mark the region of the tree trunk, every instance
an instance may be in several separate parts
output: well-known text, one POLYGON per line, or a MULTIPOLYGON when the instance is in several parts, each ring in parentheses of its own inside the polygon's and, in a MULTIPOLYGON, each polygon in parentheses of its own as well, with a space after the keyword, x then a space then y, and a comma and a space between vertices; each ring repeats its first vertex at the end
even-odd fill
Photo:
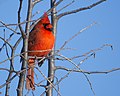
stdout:
MULTIPOLYGON (((50 56, 53 56, 53 57, 48 60, 48 75, 49 81, 47 81, 47 85, 48 87, 46 89, 47 93, 46 91, 46 96, 53 96, 53 85, 54 79, 55 69, 54 71, 55 67, 54 57, 54 52, 56 51, 53 51, 50 53, 50 56)), ((56 13, 56 9, 54 7, 53 10, 51 13, 52 14, 51 17, 51 22, 53 26, 53 32, 54 36, 56 36, 57 24, 56 14, 54 13, 56 13)), ((54 5, 56 0, 51 0, 51 9, 54 5)), ((55 48, 54 46, 54 50, 55 50, 55 48)))

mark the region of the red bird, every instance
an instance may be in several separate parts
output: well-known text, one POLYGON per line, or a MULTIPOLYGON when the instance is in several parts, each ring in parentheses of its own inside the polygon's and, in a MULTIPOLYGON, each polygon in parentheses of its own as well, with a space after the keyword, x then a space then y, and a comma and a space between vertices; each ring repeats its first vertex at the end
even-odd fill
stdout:
MULTIPOLYGON (((28 46, 28 56, 32 56, 33 57, 33 56, 38 57, 43 57, 49 54, 53 47, 54 46, 55 38, 52 32, 52 25, 51 25, 47 14, 45 12, 44 15, 42 19, 37 23, 31 31, 29 35, 28 46)), ((28 68, 26 80, 26 89, 30 90, 29 89, 35 90, 34 81, 34 68, 35 58, 32 58, 29 57, 28 64, 28 68)), ((42 65, 43 61, 42 59, 38 64, 40 66, 42 65)))

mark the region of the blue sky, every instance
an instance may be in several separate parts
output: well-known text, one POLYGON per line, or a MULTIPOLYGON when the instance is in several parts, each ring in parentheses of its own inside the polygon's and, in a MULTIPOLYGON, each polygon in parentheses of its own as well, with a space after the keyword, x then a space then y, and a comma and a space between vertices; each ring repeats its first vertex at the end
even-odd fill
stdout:
MULTIPOLYGON (((64 50, 59 53, 69 58, 71 57, 78 56, 90 51, 90 50, 95 49, 100 47, 104 44, 112 44, 114 50, 110 50, 112 49, 110 47, 106 47, 96 53, 96 57, 95 58, 91 57, 83 63, 80 67, 82 70, 91 71, 104 71, 109 70, 113 68, 120 68, 120 58, 119 60, 120 54, 120 42, 119 44, 120 38, 120 34, 119 29, 120 31, 119 23, 120 21, 119 16, 120 18, 120 14, 118 11, 120 8, 119 4, 120 2, 119 0, 107 0, 107 1, 89 10, 87 10, 61 18, 58 22, 57 34, 56 41, 56 49, 59 49, 64 43, 67 40, 82 29, 87 26, 94 22, 97 22, 97 24, 90 28, 85 31, 76 37, 65 46, 65 48, 71 48, 76 50, 64 50)), ((87 75, 89 79, 92 84, 93 89, 95 92, 96 96, 119 96, 120 94, 120 90, 119 92, 120 86, 120 75, 119 77, 120 71, 116 71, 108 74, 95 74, 87 75)), ((93 96, 93 94, 87 81, 83 74, 79 73, 72 73, 60 83, 60 92, 62 96, 93 96)), ((14 0, 14 2, 11 2, 11 0, 0 0, 0 20, 7 24, 13 23, 17 23, 17 12, 19 3, 18 1, 20 0, 14 0)), ((65 9, 58 13, 59 14, 63 12, 69 11, 77 8, 86 6, 96 1, 97 0, 78 0, 80 1, 75 0, 75 3, 74 3, 65 9)), ((40 17, 43 13, 49 9, 49 4, 47 0, 43 0, 42 2, 36 5, 33 11, 33 14, 37 11, 41 12, 32 19, 36 19, 40 17)), ((11 85, 12 89, 11 90, 10 96, 16 96, 16 92, 18 76, 12 81, 11 85)), ((73 68, 74 66, 70 63, 66 61, 56 61, 56 65, 68 67, 66 68, 73 68)), ((4 83, 7 78, 8 73, 5 71, 1 71, 0 69, 0 85, 4 83)), ((26 1, 24 1, 24 3, 21 17, 21 21, 24 21, 26 17, 26 13, 27 7, 26 1)), ((67 73, 67 72, 62 70, 58 70, 57 72, 56 70, 56 75, 59 79, 67 73)), ((19 70, 21 65, 19 62, 19 57, 16 57, 14 67, 15 65, 15 70, 19 70)), ((0 62, 6 59, 7 58, 5 54, 5 49, 3 49, 0 53, 0 62)), ((46 75, 47 75, 47 71, 46 70, 47 66, 47 62, 45 62, 45 64, 39 69, 46 75)), ((45 90, 42 88, 37 88, 34 92, 35 96, 37 96, 42 92, 45 90)), ((63 6, 69 3, 71 1, 67 0, 66 0, 57 7, 58 10, 63 6)), ((9 62, 4 62, 6 63, 0 64, 0 68, 9 68, 9 62)), ((12 45, 16 41, 19 36, 18 34, 18 36, 14 36, 12 40, 10 42, 12 45)), ((15 54, 19 54, 20 51, 22 46, 21 42, 17 49, 15 54)), ((39 80, 36 80, 37 84, 40 80, 43 80, 43 77, 35 70, 36 74, 39 74, 39 80)), ((6 29, 6 38, 8 38, 11 33, 12 32, 6 29)), ((77 64, 84 58, 79 58, 74 60, 73 61, 77 64)), ((3 27, 0 27, 0 36, 4 37, 3 36, 3 27)), ((4 89, 6 88, 2 88, 0 91, 3 95, 4 93, 4 89)), ((3 43, 0 39, 0 47, 1 47, 3 43)), ((56 96, 56 92, 54 90, 54 96, 56 96)), ((30 96, 32 96, 31 91, 29 95, 30 96)), ((14 25, 12 28, 15 29, 14 25)), ((26 94, 26 91, 23 93, 26 94)), ((8 46, 8 50, 10 50, 9 48, 8 46)))

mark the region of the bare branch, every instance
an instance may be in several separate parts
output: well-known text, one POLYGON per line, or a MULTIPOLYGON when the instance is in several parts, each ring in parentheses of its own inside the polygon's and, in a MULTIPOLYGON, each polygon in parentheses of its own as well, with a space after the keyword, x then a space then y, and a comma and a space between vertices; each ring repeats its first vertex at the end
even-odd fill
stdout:
MULTIPOLYGON (((10 26, 17 26, 22 25, 28 22, 35 22, 37 20, 32 20, 28 21, 24 21, 16 24, 5 24, 5 26, 4 25, 0 25, 0 27, 10 26)), ((18 34, 19 34, 19 33, 18 32, 18 34)))
MULTIPOLYGON (((48 83, 47 84, 48 88, 46 88, 47 92, 46 90, 46 96, 52 96, 53 92, 53 88, 55 88, 51 85, 53 85, 55 72, 54 67, 55 69, 55 64, 54 57, 55 51, 53 51, 48 55, 52 55, 53 57, 48 59, 48 77, 52 77, 48 79, 50 80, 46 82, 48 83)), ((51 6, 52 11, 51 12, 52 16, 51 14, 51 22, 53 26, 53 31, 52 31, 55 37, 56 37, 57 27, 57 23, 56 14, 53 14, 57 11, 56 10, 55 6, 58 6, 56 4, 56 0, 50 0, 51 6)), ((60 95, 61 96, 59 91, 55 91, 60 95)), ((57 2, 59 2, 59 5, 61 1, 62 3, 62 0, 61 0, 57 2)), ((55 50, 55 47, 54 48, 55 50)))
POLYGON ((88 74, 106 74, 117 71, 120 71, 120 68, 112 68, 112 69, 104 71, 89 71, 91 72, 87 71, 85 72, 88 74))
POLYGON ((70 72, 68 71, 78 72, 82 73, 81 72, 83 73, 90 74, 106 74, 117 71, 120 71, 120 68, 113 68, 109 70, 103 71, 89 71, 81 70, 71 69, 61 66, 56 66, 56 70, 64 70, 70 72))
MULTIPOLYGON (((4 41, 5 43, 3 44, 8 44, 11 49, 14 47, 8 42, 8 41, 1 37, 0 38, 0 39, 4 41)), ((1 48, 0 50, 1 52, 1 48)))
POLYGON ((91 53, 96 53, 96 52, 101 50, 105 47, 110 47, 113 51, 113 46, 110 44, 104 44, 100 47, 89 51, 90 52, 85 53, 79 57, 81 57, 86 56, 91 53))
POLYGON ((14 70, 10 70, 6 68, 0 68, 0 70, 11 72, 17 73, 18 72, 14 70))
POLYGON ((99 71, 97 72, 98 71, 93 72, 95 71, 91 72, 81 70, 78 66, 79 66, 90 57, 93 55, 94 57, 95 52, 101 50, 103 50, 101 49, 107 46, 109 46, 113 49, 112 45, 108 44, 104 44, 104 45, 99 48, 98 48, 93 51, 93 50, 84 55, 83 56, 89 55, 87 56, 87 57, 80 61, 81 62, 77 65, 70 59, 62 55, 57 55, 60 56, 74 65, 75 65, 75 68, 71 69, 65 68, 66 67, 56 66, 56 70, 59 69, 65 70, 69 72, 59 80, 58 83, 60 82, 67 77, 68 77, 68 75, 72 72, 78 72, 83 73, 83 74, 87 80, 90 86, 91 90, 95 96, 95 93, 92 87, 92 85, 89 79, 85 73, 89 74, 98 73, 106 73, 115 71, 120 70, 120 68, 118 68, 106 71, 100 72, 99 71), (90 52, 93 52, 91 55, 90 52), (90 55, 87 54, 89 53, 90 55))
POLYGON ((5 27, 10 30, 16 34, 20 34, 21 33, 17 32, 13 29, 7 26, 4 22, 0 21, 0 22, 3 26, 4 27, 5 27))
MULTIPOLYGON (((11 39, 14 34, 13 32, 12 34, 10 34, 9 38, 5 40, 4 38, 0 37, 0 39, 2 39, 5 43, 3 43, 2 48, 1 46, 0 51, 3 49, 7 42, 7 44, 12 47, 9 47, 12 49, 13 46, 8 42, 10 39, 11 41, 11 39)), ((5 31, 5 30, 6 29, 2 30, 5 31)))
POLYGON ((22 39, 22 35, 16 42, 13 47, 15 50, 16 48, 19 44, 22 39))
MULTIPOLYGON (((10 57, 8 51, 7 45, 8 44, 4 43, 5 44, 6 54, 8 58, 10 57)), ((5 29, 4 32, 4 41, 6 36, 5 35, 5 29)))
MULTIPOLYGON (((13 58, 9 60, 10 62, 10 70, 11 72, 10 71, 8 77, 6 81, 7 82, 11 79, 14 69, 14 58, 13 58)), ((12 51, 11 52, 11 57, 14 57, 15 51, 22 38, 20 37, 16 42, 14 46, 13 47, 12 51)), ((8 96, 9 94, 10 87, 10 83, 7 83, 6 86, 6 90, 5 95, 8 96)), ((9 57, 8 56, 8 58, 9 58, 9 57)))
MULTIPOLYGON (((14 71, 14 58, 13 58, 9 60, 10 62, 10 71, 7 79, 6 82, 8 82, 11 78, 14 71)), ((15 44, 11 52, 11 57, 14 57, 15 51, 17 46, 21 40, 23 38, 20 37, 15 44)), ((9 94, 10 87, 10 83, 6 84, 6 90, 5 95, 8 96, 9 94)), ((10 58, 9 56, 8 58, 10 58)))
MULTIPOLYGON (((10 81, 8 81, 5 83, 1 85, 0 84, 0 88, 3 88, 5 85, 10 83, 15 77, 19 76, 20 73, 22 73, 28 69, 24 69, 17 72, 18 71, 15 72, 14 70, 13 72, 17 73, 16 74, 12 76, 9 80, 10 81)), ((6 70, 9 71, 9 70, 2 68, 2 70, 6 70)), ((11 69, 10 71, 12 72, 11 69)))
POLYGON ((42 1, 44 0, 34 0, 33 2, 33 6, 42 1))
POLYGON ((99 0, 99 1, 90 5, 86 7, 80 8, 70 11, 59 14, 57 17, 59 19, 64 16, 75 13, 89 9, 90 9, 100 4, 105 1, 107 0, 99 0))
MULTIPOLYGON (((75 69, 81 70, 79 66, 86 60, 90 57, 91 57, 91 55, 82 60, 78 65, 68 58, 62 55, 58 54, 56 55, 60 56, 64 58, 69 62, 75 66, 73 69, 73 70, 69 71, 66 75, 61 78, 59 82, 63 80, 64 78, 68 77, 69 74, 75 71, 72 71, 75 69)), ((82 74, 84 75, 90 86, 91 90, 95 96, 95 93, 92 87, 92 85, 89 79, 85 73, 81 71, 82 74)))
MULTIPOLYGON (((65 0, 60 0, 57 2, 53 4, 55 5, 51 7, 47 12, 47 14, 48 14, 53 11, 53 9, 57 6, 63 1, 65 0)), ((55 13, 56 13, 56 12, 55 11, 55 13)))
POLYGON ((59 95, 60 96, 61 96, 60 92, 55 88, 55 84, 54 86, 53 81, 51 82, 49 78, 53 78, 52 77, 48 77, 48 78, 41 72, 42 71, 38 69, 40 68, 35 67, 41 74, 47 81, 48 82, 52 85, 51 86, 47 86, 47 90, 46 88, 45 92, 44 92, 40 95, 46 94, 44 93, 48 91, 52 88, 54 88, 55 90, 59 95))
POLYGON ((0 64, 4 63, 9 60, 10 60, 18 56, 19 56, 21 55, 16 55, 16 56, 8 58, 0 62, 0 64))
MULTIPOLYGON (((20 3, 18 11, 18 23, 21 23, 20 19, 21 19, 20 13, 21 13, 22 6, 23 0, 19 0, 20 2, 20 3)), ((20 24, 18 25, 22 36, 23 38, 25 36, 25 32, 23 30, 21 25, 20 24)))
POLYGON ((88 26, 84 28, 74 35, 69 39, 66 41, 65 42, 61 47, 60 50, 59 49, 56 53, 60 52, 68 42, 69 42, 77 36, 84 31, 88 29, 97 23, 95 22, 93 23, 88 26))
POLYGON ((65 6, 58 10, 57 13, 61 11, 69 6, 75 2, 74 0, 73 1, 69 3, 65 6))
MULTIPOLYGON (((24 83, 25 77, 26 72, 24 70, 24 72, 20 74, 18 86, 17 91, 17 95, 19 96, 23 96, 24 83)), ((23 39, 23 52, 27 52, 28 50, 28 41, 30 29, 30 22, 28 22, 26 23, 25 32, 26 34, 24 38, 23 39)), ((32 3, 33 4, 32 0, 28 0, 28 9, 27 13, 28 11, 26 21, 30 21, 32 16, 32 11, 33 7, 32 3)), ((27 63, 26 59, 27 61, 28 59, 28 53, 25 53, 24 55, 25 59, 23 60, 21 70, 26 69, 27 63)), ((21 34, 24 35, 23 31, 21 34)), ((19 21, 18 23, 20 23, 19 21)), ((20 9, 21 11, 21 8, 20 9)))

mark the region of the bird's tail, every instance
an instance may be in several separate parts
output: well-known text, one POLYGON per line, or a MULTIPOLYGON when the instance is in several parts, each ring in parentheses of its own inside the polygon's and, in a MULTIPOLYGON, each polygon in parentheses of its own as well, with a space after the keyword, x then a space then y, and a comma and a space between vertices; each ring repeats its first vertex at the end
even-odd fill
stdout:
POLYGON ((28 64, 28 68, 26 78, 26 89, 31 90, 29 89, 35 90, 34 79, 34 64, 35 60, 33 59, 29 59, 28 64))

